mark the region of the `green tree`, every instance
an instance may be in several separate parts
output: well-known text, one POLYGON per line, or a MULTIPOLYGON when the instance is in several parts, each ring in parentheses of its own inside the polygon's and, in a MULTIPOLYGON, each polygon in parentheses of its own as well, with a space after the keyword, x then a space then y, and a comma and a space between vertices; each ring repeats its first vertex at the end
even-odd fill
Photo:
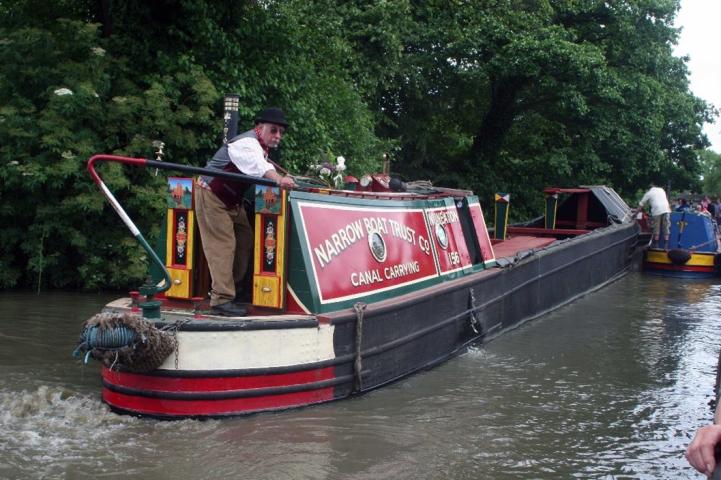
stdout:
POLYGON ((699 152, 700 162, 703 169, 703 193, 716 197, 721 197, 721 154, 715 152, 711 150, 704 150, 699 152))
MULTIPOLYGON (((282 105, 294 124, 285 140, 282 159, 291 171, 302 172, 323 152, 330 150, 347 157, 351 171, 376 170, 386 146, 374 133, 374 114, 363 102, 362 91, 380 79, 362 68, 365 53, 353 53, 365 34, 357 31, 347 39, 342 28, 344 22, 361 24, 371 17, 392 21, 391 12, 384 16, 360 2, 337 9, 327 2, 326 15, 317 20, 304 2, 223 4, 203 1, 129 2, 42 2, 35 0, 17 0, 0 4, 0 106, 0 199, 12 199, 0 208, 0 221, 7 226, 0 234, 0 286, 49 285, 54 287, 121 288, 143 279, 147 259, 90 181, 83 164, 94 153, 102 152, 144 157, 151 157, 153 140, 165 141, 168 161, 202 165, 221 141, 221 92, 238 92, 241 97, 241 128, 252 125, 253 114, 266 105, 282 105)), ((163 180, 147 171, 102 165, 103 178, 150 239, 158 233, 162 211, 163 180)), ((393 35, 370 42, 380 49, 393 35)))
POLYGON ((524 204, 544 186, 606 183, 629 195, 652 178, 664 182, 671 178, 678 187, 694 186, 700 173, 694 152, 708 144, 700 131, 703 123, 711 118, 712 110, 689 92, 684 59, 673 58, 672 49, 677 33, 671 24, 678 9, 678 1, 564 2, 497 1, 490 0, 455 4, 450 8, 443 2, 416 2, 412 11, 412 24, 407 35, 403 68, 382 97, 380 108, 389 114, 383 134, 403 138, 397 169, 409 176, 413 171, 429 176, 440 171, 447 183, 474 188, 486 199, 495 191, 514 191, 524 204))
MULTIPOLYGON (((56 287, 119 288, 137 284, 145 274, 146 258, 90 181, 84 165, 88 157, 99 152, 151 157, 155 139, 166 142, 166 160, 202 166, 221 141, 221 97, 227 91, 240 95, 240 129, 251 127, 255 112, 268 105, 283 106, 292 123, 277 157, 291 172, 302 173, 326 151, 345 156, 352 174, 378 170, 383 153, 391 153, 393 169, 408 179, 432 179, 436 184, 473 188, 488 203, 494 191, 512 192, 515 205, 539 201, 542 186, 606 183, 629 196, 653 180, 677 189, 698 189, 702 169, 698 155, 708 144, 700 129, 716 112, 689 92, 685 60, 671 55, 677 33, 671 26, 679 0, 475 0, 464 2, 401 0, 308 0, 217 2, 206 0, 81 0, 69 1, 11 0, 0 3, 0 217, 0 286, 43 285, 56 287)), ((102 176, 146 234, 157 235, 163 207, 163 179, 147 171, 103 164, 102 176)), ((530 212, 514 206, 517 217, 530 212)))
MULTIPOLYGON (((93 153, 104 152, 133 156, 150 157, 152 140, 162 139, 170 145, 168 158, 193 157, 203 145, 202 132, 212 130, 217 122, 211 107, 219 96, 200 68, 194 66, 180 67, 170 75, 154 72, 140 77, 129 68, 128 58, 110 56, 106 43, 99 38, 97 24, 63 18, 69 12, 63 2, 48 7, 27 2, 26 9, 38 9, 54 19, 35 26, 18 8, 2 22, 0 60, 4 67, 0 75, 0 175, 2 179, 0 221, 5 227, 0 234, 0 286, 48 284, 55 287, 118 288, 144 276, 147 263, 142 251, 128 235, 87 175, 85 163, 93 153)), ((125 170, 116 164, 101 169, 107 183, 146 232, 157 233, 162 206, 162 179, 145 171, 125 170)))

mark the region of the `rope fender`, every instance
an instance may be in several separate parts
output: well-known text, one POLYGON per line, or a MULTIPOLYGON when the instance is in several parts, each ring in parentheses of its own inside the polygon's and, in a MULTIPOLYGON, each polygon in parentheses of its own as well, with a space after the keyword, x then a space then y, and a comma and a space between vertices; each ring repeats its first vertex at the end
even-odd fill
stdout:
POLYGON ((130 372, 144 373, 157 369, 177 347, 177 339, 173 333, 156 328, 152 323, 139 316, 126 313, 99 313, 85 322, 76 348, 72 356, 79 357, 83 354, 86 362, 90 355, 111 370, 122 364, 130 372))

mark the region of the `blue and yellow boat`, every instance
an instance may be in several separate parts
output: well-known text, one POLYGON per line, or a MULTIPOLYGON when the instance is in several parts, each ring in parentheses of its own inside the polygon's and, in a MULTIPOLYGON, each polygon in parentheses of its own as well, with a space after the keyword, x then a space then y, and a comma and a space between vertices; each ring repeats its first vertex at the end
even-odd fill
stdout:
POLYGON ((709 215, 688 211, 672 212, 670 218, 670 234, 667 246, 661 237, 658 248, 647 248, 644 257, 644 271, 653 274, 667 276, 689 278, 708 278, 718 276, 721 270, 718 265, 721 261, 716 224, 709 215))

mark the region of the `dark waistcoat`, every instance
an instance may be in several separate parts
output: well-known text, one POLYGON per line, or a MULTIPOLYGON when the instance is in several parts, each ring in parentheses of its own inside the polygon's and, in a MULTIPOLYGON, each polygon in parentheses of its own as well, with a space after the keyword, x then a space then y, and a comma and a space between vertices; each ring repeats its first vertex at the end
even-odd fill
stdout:
MULTIPOLYGON (((202 176, 201 178, 210 188, 213 192, 229 209, 241 204, 245 193, 252 184, 238 180, 221 178, 222 177, 202 176)), ((228 146, 234 142, 244 138, 251 138, 258 139, 254 130, 249 130, 230 139, 227 143, 220 147, 211 159, 206 163, 206 168, 220 170, 235 173, 241 173, 230 159, 228 151, 228 146)))

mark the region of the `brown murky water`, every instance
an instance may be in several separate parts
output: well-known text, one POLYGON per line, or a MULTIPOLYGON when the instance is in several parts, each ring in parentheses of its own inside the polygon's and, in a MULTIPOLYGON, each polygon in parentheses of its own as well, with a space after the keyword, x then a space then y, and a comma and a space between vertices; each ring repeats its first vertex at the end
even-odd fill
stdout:
POLYGON ((71 356, 81 323, 111 298, 93 295, 1 293, 0 302, 0 478, 9 479, 359 479, 500 479, 619 478, 662 479, 699 478, 683 459, 683 452, 697 426, 709 422, 716 362, 721 342, 721 285, 712 282, 663 279, 634 273, 603 289, 440 366, 361 397, 305 409, 225 420, 166 422, 138 419, 111 413, 99 400, 98 364, 83 366, 71 356))

